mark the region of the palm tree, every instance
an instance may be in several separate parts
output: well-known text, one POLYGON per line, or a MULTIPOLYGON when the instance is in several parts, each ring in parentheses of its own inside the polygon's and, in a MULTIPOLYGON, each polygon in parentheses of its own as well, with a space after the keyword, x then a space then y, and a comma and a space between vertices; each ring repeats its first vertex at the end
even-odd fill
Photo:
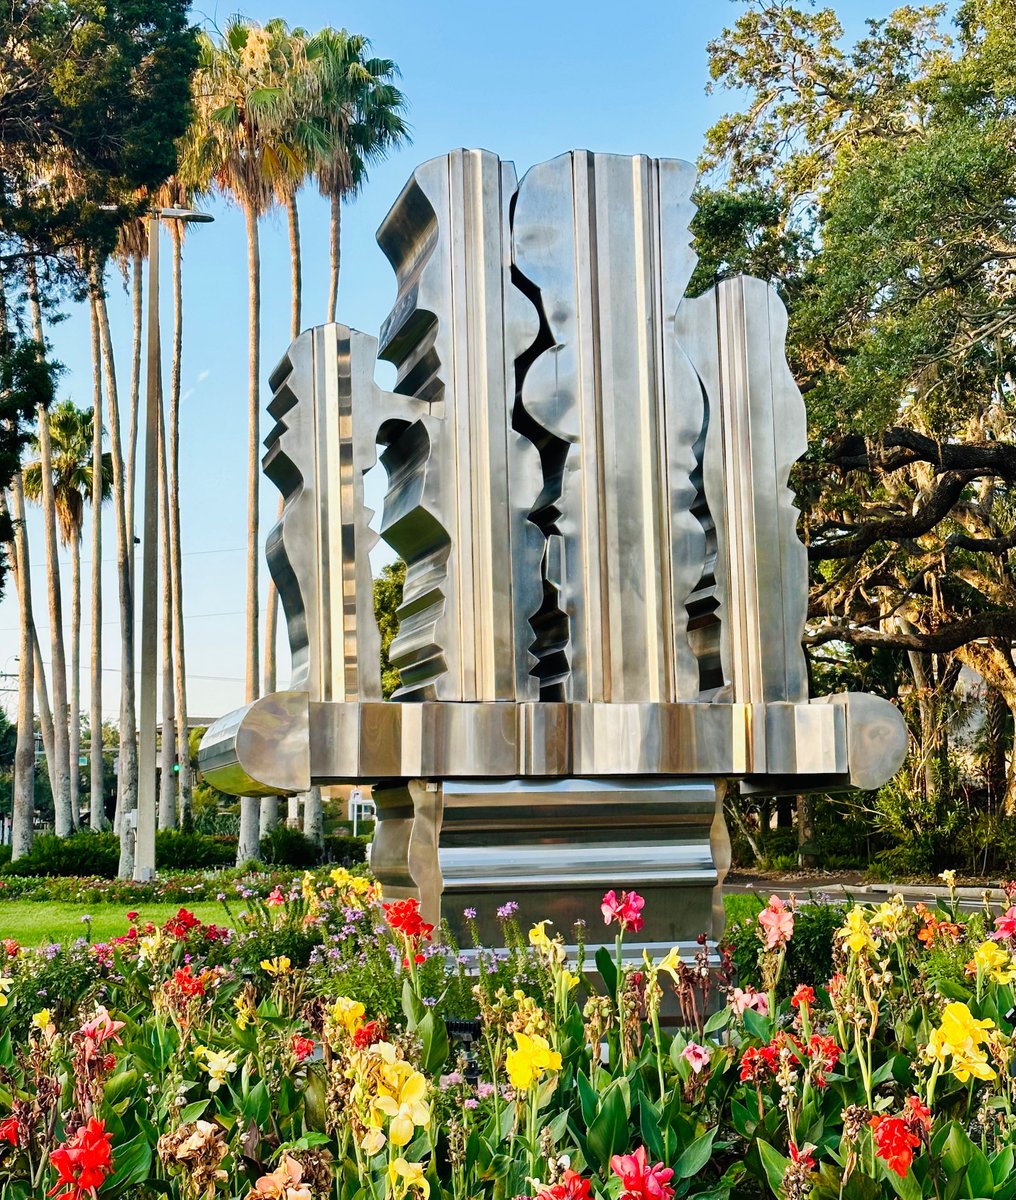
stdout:
MULTIPOLYGON (((94 408, 80 410, 67 400, 50 408, 45 422, 31 444, 40 452, 39 460, 26 464, 23 470, 24 492, 29 500, 40 504, 46 489, 41 449, 45 435, 50 443, 49 470, 59 541, 71 552, 71 643, 69 685, 69 771, 71 814, 79 815, 80 693, 80 645, 81 621, 80 550, 85 501, 93 487, 93 426, 94 408)), ((102 493, 107 498, 113 485, 109 455, 103 457, 99 480, 102 493)))
POLYGON ((20 473, 15 472, 12 482, 12 515, 15 535, 12 550, 12 568, 18 593, 20 625, 17 733, 14 770, 14 788, 12 802, 11 856, 14 861, 30 852, 33 838, 35 759, 33 691, 34 685, 34 628, 28 546, 25 528, 25 507, 20 473))
MULTIPOLYGON (((104 766, 101 735, 102 725, 102 586, 101 560, 102 554, 102 522, 101 509, 104 496, 104 472, 92 472, 91 608, 89 750, 90 786, 90 825, 93 830, 103 830, 106 824, 105 815, 104 766)), ((91 349, 93 364, 93 412, 102 412, 103 379, 99 319, 94 294, 89 299, 91 349)), ((102 421, 93 421, 92 462, 102 461, 102 421)))
MULTIPOLYGON (((54 718, 51 739, 52 753, 46 753, 54 802, 56 836, 68 836, 76 826, 70 792, 69 731, 66 660, 63 635, 62 600, 57 549, 55 500, 52 481, 51 452, 49 429, 45 408, 40 404, 37 411, 38 438, 41 466, 41 482, 40 497, 43 519, 47 573, 47 591, 50 626, 54 718)), ((30 257, 28 267, 29 301, 34 337, 41 348, 45 346, 36 262, 30 257)), ((36 662, 37 681, 41 676, 41 654, 36 662)))
MULTIPOLYGON (((259 475, 260 361, 260 252, 258 222, 274 202, 277 181, 296 172, 305 142, 292 86, 292 47, 282 21, 263 27, 241 17, 228 22, 220 42, 199 33, 200 57, 194 80, 195 120, 182 157, 183 173, 190 180, 212 179, 217 187, 241 207, 246 222, 249 304, 248 487, 247 644, 246 693, 248 701, 256 699, 259 691, 258 506, 259 475)), ((257 855, 258 846, 258 800, 242 797, 238 862, 257 855)))
POLYGON ((328 132, 327 149, 314 166, 321 194, 330 200, 330 279, 327 320, 335 321, 340 268, 341 206, 344 200, 356 194, 367 179, 368 166, 383 159, 389 151, 410 139, 404 116, 407 101, 392 82, 399 77, 398 67, 391 59, 365 57, 371 45, 365 37, 326 27, 309 40, 306 57, 314 65, 320 99, 319 116, 328 132))

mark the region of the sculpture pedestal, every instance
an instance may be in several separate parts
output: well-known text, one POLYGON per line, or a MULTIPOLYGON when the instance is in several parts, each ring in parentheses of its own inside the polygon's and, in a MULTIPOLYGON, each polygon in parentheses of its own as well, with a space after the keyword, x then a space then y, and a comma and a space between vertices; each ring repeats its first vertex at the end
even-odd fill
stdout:
POLYGON ((548 917, 569 944, 575 941, 575 922, 586 922, 585 941, 604 942, 600 902, 606 890, 635 890, 647 899, 639 941, 691 951, 700 933, 717 940, 723 929, 722 885, 731 857, 723 810, 724 781, 698 778, 627 778, 619 779, 512 780, 501 782, 460 780, 407 780, 374 787, 377 823, 370 864, 389 898, 419 897, 424 917, 435 924, 445 918, 459 944, 468 945, 471 939, 463 910, 475 909, 480 938, 488 947, 504 944, 497 909, 510 900, 518 903, 517 919, 523 928, 548 917))

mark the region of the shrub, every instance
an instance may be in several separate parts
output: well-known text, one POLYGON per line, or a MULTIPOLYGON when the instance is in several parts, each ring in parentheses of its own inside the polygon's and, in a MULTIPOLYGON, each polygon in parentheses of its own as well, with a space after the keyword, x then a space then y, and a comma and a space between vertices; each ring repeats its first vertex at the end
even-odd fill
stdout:
MULTIPOLYGON (((833 975, 833 934, 844 922, 847 906, 828 904, 807 904, 798 908, 795 914, 794 933, 788 946, 785 967, 780 981, 779 996, 790 996, 799 984, 813 984, 827 980, 833 975)), ((763 987, 758 960, 758 922, 757 913, 732 920, 724 933, 723 942, 730 952, 738 973, 738 985, 750 984, 758 988, 763 987)))
POLYGON ((338 835, 325 836, 324 843, 326 860, 345 866, 350 866, 366 862, 366 851, 369 841, 368 837, 357 837, 338 835))
POLYGON ((159 869, 193 870, 233 866, 236 858, 236 839, 225 836, 211 836, 174 830, 162 830, 156 834, 156 864, 159 869))
POLYGON ((309 868, 319 864, 321 857, 321 851, 315 842, 297 829, 292 828, 280 823, 261 838, 260 845, 261 858, 264 862, 272 865, 309 868))
POLYGON ((75 834, 67 838, 59 838, 51 834, 43 834, 36 837, 31 852, 15 862, 8 862, 0 868, 2 874, 34 877, 47 876, 96 876, 107 879, 115 878, 119 864, 120 848, 119 839, 111 832, 98 833, 88 831, 75 834))

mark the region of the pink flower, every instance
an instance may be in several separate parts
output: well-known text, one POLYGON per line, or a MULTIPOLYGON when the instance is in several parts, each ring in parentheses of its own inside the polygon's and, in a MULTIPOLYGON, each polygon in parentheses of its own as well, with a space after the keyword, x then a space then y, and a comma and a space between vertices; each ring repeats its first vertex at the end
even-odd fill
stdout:
POLYGON ((989 936, 995 940, 1004 940, 1013 941, 1016 937, 1016 906, 1011 906, 1007 912, 994 919, 995 931, 989 936))
POLYGON ((781 948, 789 941, 793 933, 794 923, 793 913, 782 899, 776 895, 772 895, 768 905, 759 915, 758 920, 765 932, 766 947, 771 950, 781 948))
POLYGON ((118 1035, 125 1023, 112 1019, 105 1006, 100 1006, 91 1020, 84 1023, 80 1028, 79 1033, 83 1037, 86 1048, 95 1049, 99 1048, 105 1041, 110 1040, 122 1045, 121 1039, 118 1035))
POLYGON ((619 1200, 672 1200, 675 1190, 667 1185, 673 1176, 673 1171, 659 1163, 649 1167, 647 1161, 645 1147, 641 1145, 633 1155, 622 1156, 616 1155, 610 1159, 611 1170, 622 1180, 623 1191, 619 1200))
POLYGON ((272 906, 278 906, 285 903, 285 899, 282 893, 280 886, 276 886, 266 899, 266 904, 272 906))
POLYGON ((730 994, 729 1003, 731 1008, 737 1016, 741 1017, 746 1009, 751 1009, 762 1016, 767 1016, 769 1011, 768 998, 764 993, 757 992, 755 988, 750 985, 744 990, 738 987, 733 988, 730 994))
POLYGON ((604 894, 601 906, 605 924, 609 926, 613 921, 617 921, 623 931, 639 932, 644 924, 641 912, 645 904, 644 898, 635 892, 622 891, 620 899, 613 889, 604 894))
POLYGON ((688 1061, 693 1071, 697 1076, 710 1062, 710 1054, 708 1049, 694 1042, 690 1042, 681 1052, 681 1057, 688 1061))

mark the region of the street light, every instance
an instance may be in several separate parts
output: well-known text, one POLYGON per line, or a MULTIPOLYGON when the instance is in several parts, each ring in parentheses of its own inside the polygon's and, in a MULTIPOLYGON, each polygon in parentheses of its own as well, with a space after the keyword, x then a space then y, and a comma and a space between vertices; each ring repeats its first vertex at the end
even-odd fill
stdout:
POLYGON ((185 222, 211 222, 215 218, 210 214, 174 207, 162 207, 151 210, 148 217, 149 287, 147 322, 147 363, 143 514, 142 607, 141 618, 138 783, 133 878, 140 881, 150 880, 155 871, 156 793, 156 701, 158 642, 157 591, 158 555, 158 451, 161 399, 161 349, 159 319, 159 220, 175 220, 185 222))

